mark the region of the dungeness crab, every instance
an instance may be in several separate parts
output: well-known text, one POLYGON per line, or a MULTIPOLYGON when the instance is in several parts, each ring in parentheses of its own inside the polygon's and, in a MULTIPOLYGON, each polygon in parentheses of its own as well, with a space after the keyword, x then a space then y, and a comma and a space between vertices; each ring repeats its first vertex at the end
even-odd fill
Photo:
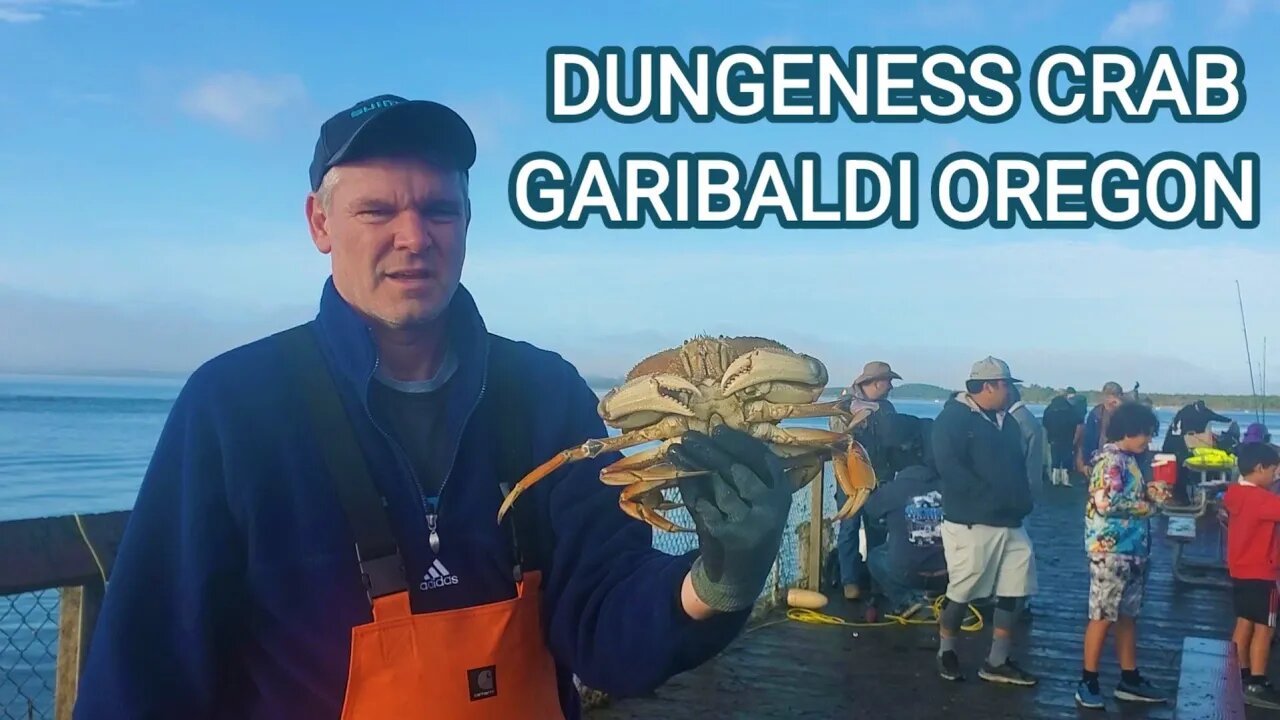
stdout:
POLYGON ((832 458, 837 482, 848 498, 835 517, 843 519, 857 512, 877 483, 865 450, 847 433, 838 433, 823 429, 778 426, 783 418, 838 417, 847 420, 850 431, 868 418, 876 406, 847 397, 830 402, 817 402, 829 379, 825 366, 815 358, 792 351, 776 341, 752 337, 699 337, 644 359, 628 373, 625 383, 609 391, 601 400, 597 410, 606 423, 622 431, 618 436, 591 440, 561 452, 526 475, 506 497, 497 515, 500 521, 521 493, 562 465, 649 442, 661 441, 660 446, 624 457, 601 470, 602 483, 623 486, 618 503, 627 514, 666 532, 687 531, 662 514, 681 505, 665 500, 661 490, 676 486, 678 479, 705 473, 680 469, 666 460, 667 450, 687 429, 709 433, 711 428, 724 423, 763 441, 780 457, 788 478, 797 490, 822 475, 823 463, 832 458))

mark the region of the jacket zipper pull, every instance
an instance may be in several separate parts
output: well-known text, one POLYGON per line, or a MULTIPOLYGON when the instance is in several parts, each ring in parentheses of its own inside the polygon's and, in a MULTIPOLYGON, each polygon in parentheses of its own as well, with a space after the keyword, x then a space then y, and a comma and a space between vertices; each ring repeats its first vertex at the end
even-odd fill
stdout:
POLYGON ((429 533, 429 545, 433 553, 438 553, 440 544, 439 536, 437 532, 437 515, 434 511, 428 513, 426 517, 429 533))

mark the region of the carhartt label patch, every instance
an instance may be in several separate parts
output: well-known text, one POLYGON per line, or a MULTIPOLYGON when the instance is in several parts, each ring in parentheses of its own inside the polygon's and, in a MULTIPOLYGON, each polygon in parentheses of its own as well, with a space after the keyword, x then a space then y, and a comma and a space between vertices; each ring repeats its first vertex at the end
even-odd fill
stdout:
POLYGON ((485 667, 468 670, 468 677, 471 701, 492 697, 497 694, 496 679, 496 666, 485 667))

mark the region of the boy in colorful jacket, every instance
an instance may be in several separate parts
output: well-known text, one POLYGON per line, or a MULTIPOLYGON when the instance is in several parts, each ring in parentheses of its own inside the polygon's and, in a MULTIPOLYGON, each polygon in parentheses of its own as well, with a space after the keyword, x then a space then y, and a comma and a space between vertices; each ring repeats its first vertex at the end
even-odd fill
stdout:
POLYGON ((1234 607, 1237 620, 1233 637, 1245 687, 1245 703, 1259 707, 1280 710, 1280 696, 1267 679, 1266 672, 1280 601, 1276 583, 1280 578, 1280 534, 1276 531, 1280 518, 1280 497, 1270 490, 1280 466, 1280 455, 1273 445, 1262 443, 1244 443, 1237 448, 1237 461, 1240 477, 1238 482, 1227 489, 1223 503, 1228 515, 1228 570, 1232 579, 1234 607))
POLYGON ((1107 634, 1115 625, 1116 649, 1123 674, 1113 696, 1120 700, 1156 703, 1167 701, 1167 696, 1142 678, 1137 669, 1135 620, 1141 607, 1147 577, 1150 548, 1149 517, 1170 498, 1167 484, 1146 482, 1137 460, 1145 452, 1158 423, 1150 407, 1129 401, 1115 408, 1106 427, 1106 441, 1093 464, 1086 510, 1086 547, 1090 562, 1089 621, 1084 638, 1084 666, 1075 701, 1084 708, 1101 708, 1105 706, 1098 683, 1098 666, 1107 634))

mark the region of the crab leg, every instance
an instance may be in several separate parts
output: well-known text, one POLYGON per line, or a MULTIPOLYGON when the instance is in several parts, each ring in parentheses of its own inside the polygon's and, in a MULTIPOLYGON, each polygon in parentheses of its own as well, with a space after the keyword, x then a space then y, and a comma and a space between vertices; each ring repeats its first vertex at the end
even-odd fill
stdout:
POLYGON ((783 446, 827 446, 831 449, 835 477, 838 485, 848 498, 836 514, 837 519, 849 518, 864 504, 877 483, 874 471, 862 446, 846 434, 808 428, 784 428, 768 424, 761 424, 752 427, 752 435, 764 435, 766 440, 783 446))
POLYGON ((595 457, 604 452, 611 452, 657 440, 666 440, 680 435, 688 425, 683 418, 669 417, 661 421, 642 429, 623 433, 617 436, 603 439, 592 439, 575 448, 566 449, 540 465, 529 473, 516 484, 501 504, 498 514, 499 523, 518 497, 530 487, 565 464, 595 457))
POLYGON ((861 401, 844 399, 827 402, 795 404, 781 403, 773 403, 761 400, 744 403, 744 417, 747 422, 771 422, 791 418, 840 416, 851 418, 850 427, 859 424, 875 410, 875 406, 861 401))
POLYGON ((676 443, 672 440, 666 440, 660 447, 636 453, 619 460, 603 469, 600 476, 602 482, 609 485, 629 485, 633 483, 659 479, 668 482, 687 477, 695 477, 709 474, 709 471, 702 470, 694 471, 681 470, 667 463, 665 458, 669 447, 676 443))
POLYGON ((636 481, 623 489, 619 497, 619 506, 628 515, 668 532, 686 532, 690 530, 673 523, 662 515, 658 510, 673 509, 681 505, 666 502, 656 503, 652 507, 644 502, 643 498, 647 493, 659 491, 670 482, 663 478, 636 481))
POLYGON ((620 508, 628 515, 659 529, 672 533, 679 532, 690 532, 691 530, 677 525, 649 507, 634 501, 625 501, 620 498, 619 503, 620 508))

